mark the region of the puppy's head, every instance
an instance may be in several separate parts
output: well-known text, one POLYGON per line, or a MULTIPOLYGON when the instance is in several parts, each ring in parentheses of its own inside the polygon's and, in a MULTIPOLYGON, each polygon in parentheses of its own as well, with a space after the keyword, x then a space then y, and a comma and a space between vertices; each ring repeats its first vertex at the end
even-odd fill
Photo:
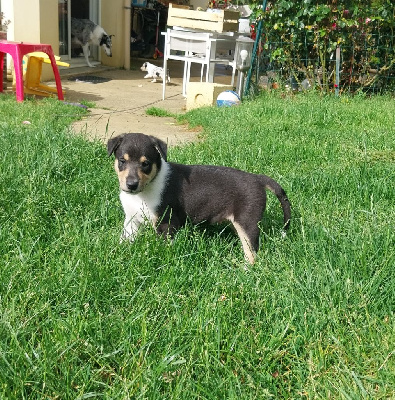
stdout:
POLYGON ((107 144, 108 156, 114 153, 115 157, 115 162, 114 167, 118 177, 121 190, 134 194, 142 192, 150 182, 154 180, 160 170, 162 164, 162 160, 166 161, 167 155, 167 145, 162 141, 152 136, 145 135, 140 133, 128 133, 110 139, 107 144))
POLYGON ((148 64, 149 64, 148 62, 144 62, 140 69, 142 70, 140 71, 146 72, 148 69, 148 64))
POLYGON ((112 42, 111 38, 115 35, 108 35, 105 33, 104 32, 102 38, 100 42, 100 46, 102 46, 107 56, 112 57, 112 42))

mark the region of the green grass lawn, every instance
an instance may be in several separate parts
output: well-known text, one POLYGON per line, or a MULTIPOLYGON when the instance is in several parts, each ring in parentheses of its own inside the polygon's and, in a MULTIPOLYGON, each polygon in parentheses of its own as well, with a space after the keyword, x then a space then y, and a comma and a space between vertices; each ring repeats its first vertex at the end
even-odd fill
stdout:
POLYGON ((313 94, 284 98, 270 94, 232 109, 199 109, 185 116, 192 126, 203 126, 203 140, 191 145, 169 148, 170 161, 226 165, 272 176, 286 189, 294 211, 288 238, 281 239, 282 213, 277 200, 270 193, 268 208, 262 224, 262 245, 255 265, 247 268, 239 241, 228 227, 209 228, 185 226, 172 243, 159 239, 151 229, 143 230, 134 244, 118 242, 124 220, 112 158, 107 157, 105 145, 70 134, 68 125, 84 111, 53 100, 16 102, 12 96, 0 96, 0 146, 2 153, 0 176, 0 399, 395 399, 395 206, 395 100, 389 97, 322 98, 313 94))

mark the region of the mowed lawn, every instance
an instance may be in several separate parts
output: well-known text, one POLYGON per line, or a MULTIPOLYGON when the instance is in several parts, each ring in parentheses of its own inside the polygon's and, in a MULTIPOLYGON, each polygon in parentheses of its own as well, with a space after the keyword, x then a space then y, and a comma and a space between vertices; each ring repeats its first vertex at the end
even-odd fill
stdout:
POLYGON ((240 243, 229 227, 185 226, 172 242, 158 238, 152 228, 144 229, 133 244, 119 242, 123 221, 117 179, 104 143, 92 142, 70 132, 69 123, 85 111, 54 100, 16 102, 12 96, 0 96, 0 146, 2 153, 0 168, 0 399, 395 399, 395 99, 388 97, 324 97, 314 94, 292 96, 268 94, 234 108, 198 109, 183 117, 193 126, 202 126, 202 139, 196 143, 169 149, 169 161, 226 165, 271 176, 283 186, 291 200, 293 216, 290 232, 284 240, 281 235, 282 211, 276 198, 269 193, 268 208, 261 225, 261 248, 254 266, 246 265, 240 243))

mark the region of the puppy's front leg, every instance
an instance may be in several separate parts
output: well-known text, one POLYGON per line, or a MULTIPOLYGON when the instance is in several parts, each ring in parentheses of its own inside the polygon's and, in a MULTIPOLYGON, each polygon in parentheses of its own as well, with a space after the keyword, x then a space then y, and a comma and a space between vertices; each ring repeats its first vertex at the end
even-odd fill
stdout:
POLYGON ((152 77, 149 73, 145 75, 144 78, 145 79, 151 78, 152 77))
POLYGON ((156 229, 157 233, 165 238, 173 238, 176 233, 180 227, 180 226, 179 222, 177 218, 173 217, 170 221, 162 220, 156 229))
POLYGON ((124 228, 123 230, 120 238, 120 242, 122 242, 125 240, 134 241, 136 237, 140 224, 140 223, 133 218, 130 219, 126 218, 124 222, 124 228))

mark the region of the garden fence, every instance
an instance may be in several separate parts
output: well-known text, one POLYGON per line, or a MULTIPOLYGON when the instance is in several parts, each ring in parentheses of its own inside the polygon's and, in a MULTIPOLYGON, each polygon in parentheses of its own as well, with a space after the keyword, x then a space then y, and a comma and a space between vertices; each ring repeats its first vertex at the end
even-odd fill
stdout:
POLYGON ((318 43, 313 33, 307 31, 302 35, 276 35, 276 30, 269 33, 264 31, 261 38, 258 54, 253 66, 250 84, 248 90, 250 94, 263 89, 280 87, 295 91, 308 89, 313 87, 324 92, 351 93, 361 91, 371 94, 376 94, 395 91, 395 36, 391 34, 372 33, 368 35, 362 32, 355 32, 350 44, 340 44, 340 68, 338 85, 336 85, 336 49, 328 50, 328 43, 318 43))

